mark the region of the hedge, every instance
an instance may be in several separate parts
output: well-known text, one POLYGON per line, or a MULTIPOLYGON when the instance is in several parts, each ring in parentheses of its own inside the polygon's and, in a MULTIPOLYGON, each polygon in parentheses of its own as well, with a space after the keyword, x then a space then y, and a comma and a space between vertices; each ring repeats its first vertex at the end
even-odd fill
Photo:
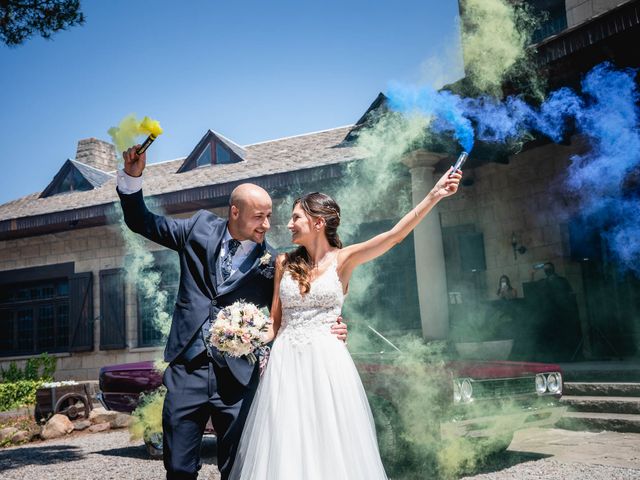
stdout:
POLYGON ((21 380, 13 382, 0 383, 0 411, 5 411, 14 409, 26 405, 33 405, 36 401, 36 392, 43 382, 42 380, 21 380))

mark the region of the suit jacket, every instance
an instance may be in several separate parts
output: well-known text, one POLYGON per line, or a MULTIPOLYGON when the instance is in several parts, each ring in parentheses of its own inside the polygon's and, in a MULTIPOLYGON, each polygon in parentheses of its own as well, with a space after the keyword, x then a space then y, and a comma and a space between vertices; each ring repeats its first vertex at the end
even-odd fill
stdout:
MULTIPOLYGON (((273 278, 276 253, 266 242, 259 244, 234 274, 221 284, 216 281, 216 261, 227 224, 225 220, 203 209, 187 219, 175 219, 155 214, 149 211, 145 204, 141 190, 129 195, 121 193, 118 189, 126 225, 133 231, 159 244, 178 252, 180 261, 180 282, 170 331, 164 353, 164 360, 170 363, 175 361, 209 318, 214 318, 218 311, 238 300, 242 300, 270 308, 273 294, 273 278), (264 255, 268 252, 271 256, 268 262, 264 262, 264 255)), ((233 375, 243 384, 247 386, 256 365, 252 365, 245 358, 224 357, 233 375)))

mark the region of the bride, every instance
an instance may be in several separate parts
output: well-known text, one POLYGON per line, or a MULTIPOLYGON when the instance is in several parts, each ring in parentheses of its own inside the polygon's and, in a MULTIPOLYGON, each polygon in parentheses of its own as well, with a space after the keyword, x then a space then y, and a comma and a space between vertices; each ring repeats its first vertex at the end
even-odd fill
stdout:
POLYGON ((404 239, 440 200, 457 192, 462 173, 448 170, 422 201, 390 230, 361 243, 343 247, 337 232, 340 221, 340 208, 332 198, 322 193, 310 193, 296 200, 288 227, 298 248, 277 258, 271 318, 273 322, 271 338, 275 337, 268 365, 261 380, 245 424, 233 469, 230 476, 231 480, 374 480, 387 478, 380 458, 372 415, 362 383, 345 344, 330 333, 330 327, 340 313, 348 288, 348 283, 355 268, 382 255, 404 239))

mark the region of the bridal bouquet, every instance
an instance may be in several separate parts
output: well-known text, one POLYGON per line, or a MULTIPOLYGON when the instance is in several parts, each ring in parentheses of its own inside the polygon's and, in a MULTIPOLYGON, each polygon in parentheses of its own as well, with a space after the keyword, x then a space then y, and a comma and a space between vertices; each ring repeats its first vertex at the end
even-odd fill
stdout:
POLYGON ((263 348, 271 321, 267 316, 263 314, 257 306, 251 303, 238 301, 220 310, 211 325, 209 342, 221 352, 232 357, 246 356, 251 364, 255 363, 256 359, 255 351, 263 348))

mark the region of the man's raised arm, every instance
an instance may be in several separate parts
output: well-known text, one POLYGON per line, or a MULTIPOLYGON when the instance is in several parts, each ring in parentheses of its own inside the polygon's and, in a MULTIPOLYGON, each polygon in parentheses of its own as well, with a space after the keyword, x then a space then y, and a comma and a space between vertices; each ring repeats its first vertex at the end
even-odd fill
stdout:
POLYGON ((126 225, 133 231, 153 241, 173 250, 178 250, 182 248, 197 216, 186 219, 174 219, 152 213, 147 209, 142 193, 142 174, 146 166, 146 153, 138 155, 136 151, 139 146, 137 145, 123 152, 124 164, 124 170, 117 173, 117 192, 120 198, 126 225))

